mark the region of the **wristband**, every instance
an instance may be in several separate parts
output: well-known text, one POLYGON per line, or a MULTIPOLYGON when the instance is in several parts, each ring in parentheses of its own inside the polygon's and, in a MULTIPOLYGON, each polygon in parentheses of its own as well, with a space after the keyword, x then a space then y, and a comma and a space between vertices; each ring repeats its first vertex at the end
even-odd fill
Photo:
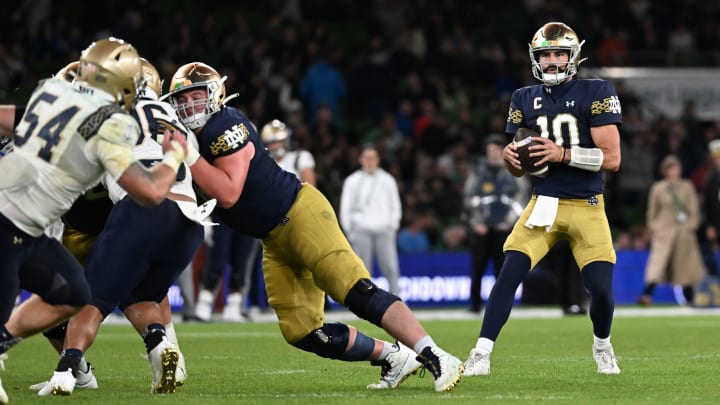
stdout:
POLYGON ((571 155, 569 165, 570 166, 589 171, 596 172, 600 171, 604 159, 604 155, 601 149, 597 148, 585 148, 577 146, 573 146, 571 150, 571 155))

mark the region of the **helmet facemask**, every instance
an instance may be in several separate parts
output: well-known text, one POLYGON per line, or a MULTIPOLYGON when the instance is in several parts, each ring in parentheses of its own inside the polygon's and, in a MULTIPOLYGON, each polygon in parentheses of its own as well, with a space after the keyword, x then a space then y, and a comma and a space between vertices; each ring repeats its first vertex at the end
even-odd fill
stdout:
POLYGON ((534 77, 542 82, 547 86, 554 86, 565 82, 577 73, 579 65, 588 58, 580 59, 581 48, 585 41, 579 42, 577 35, 570 27, 563 23, 555 22, 551 22, 546 24, 537 31, 529 45, 529 54, 532 66, 531 69, 534 77), (568 61, 565 63, 564 70, 561 62, 553 63, 558 66, 557 71, 553 73, 548 73, 544 72, 541 64, 538 60, 540 52, 548 50, 564 50, 568 52, 568 61))

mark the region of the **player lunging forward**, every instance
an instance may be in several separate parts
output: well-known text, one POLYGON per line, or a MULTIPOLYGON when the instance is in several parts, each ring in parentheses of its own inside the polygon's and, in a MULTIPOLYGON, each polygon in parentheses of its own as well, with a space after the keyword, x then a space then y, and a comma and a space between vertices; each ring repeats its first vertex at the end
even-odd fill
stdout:
POLYGON ((263 271, 269 302, 277 314, 281 331, 287 342, 300 349, 328 358, 349 361, 373 360, 384 362, 382 380, 371 388, 393 388, 422 365, 434 375, 436 391, 451 390, 461 378, 463 363, 437 346, 404 303, 398 297, 379 288, 371 282, 370 275, 360 259, 352 250, 339 225, 333 209, 328 200, 313 186, 299 181, 295 175, 281 169, 266 150, 250 120, 237 109, 225 106, 225 80, 211 66, 196 62, 179 67, 171 80, 169 98, 186 125, 197 134, 201 152, 188 159, 194 180, 206 194, 219 200, 216 211, 223 222, 239 231, 263 239, 263 271), (325 292, 359 316, 379 326, 406 345, 399 349, 389 343, 366 336, 354 328, 341 323, 325 323, 324 310, 325 292))

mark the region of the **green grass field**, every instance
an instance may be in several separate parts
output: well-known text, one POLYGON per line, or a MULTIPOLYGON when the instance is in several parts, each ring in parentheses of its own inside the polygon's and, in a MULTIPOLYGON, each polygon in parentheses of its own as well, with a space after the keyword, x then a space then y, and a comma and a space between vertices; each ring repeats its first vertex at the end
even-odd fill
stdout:
MULTIPOLYGON (((543 319, 510 319, 494 348, 492 376, 466 378, 450 393, 435 393, 431 375, 410 377, 397 390, 371 391, 364 387, 379 378, 379 369, 366 362, 348 363, 323 359, 293 348, 285 344, 275 323, 214 324, 180 324, 176 326, 188 368, 188 381, 174 395, 150 395, 150 365, 143 357, 144 349, 141 340, 127 325, 104 325, 96 342, 86 355, 94 365, 100 389, 92 391, 76 390, 71 397, 40 398, 26 387, 51 376, 57 357, 42 337, 34 337, 13 348, 1 377, 12 404, 43 403, 176 403, 207 404, 389 403, 397 404, 478 403, 528 403, 547 402, 577 404, 602 403, 640 404, 691 403, 717 403, 720 371, 720 318, 716 315, 639 317, 615 317, 612 341, 623 373, 616 376, 598 375, 591 354, 592 337, 589 319, 582 317, 543 319)), ((470 320, 422 321, 440 345, 464 360, 478 335, 480 319, 470 320)), ((381 330, 365 322, 349 322, 375 337, 387 337, 381 330)))

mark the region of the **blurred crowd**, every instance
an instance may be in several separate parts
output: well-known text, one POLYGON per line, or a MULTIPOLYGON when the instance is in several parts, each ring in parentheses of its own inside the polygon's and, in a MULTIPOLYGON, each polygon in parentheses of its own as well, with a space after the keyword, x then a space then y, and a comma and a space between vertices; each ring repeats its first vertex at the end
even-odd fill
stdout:
MULTIPOLYGON (((208 3, 185 0, 132 0, 99 2, 36 0, 9 0, 0 33, 0 103, 24 104, 39 79, 50 75, 79 56, 78 52, 93 39, 113 34, 134 44, 141 54, 157 66, 166 82, 178 66, 191 61, 203 61, 228 76, 227 91, 240 95, 229 103, 244 110, 258 128, 275 118, 291 126, 293 146, 311 151, 316 158, 317 186, 337 207, 343 180, 356 169, 362 144, 375 143, 384 168, 397 179, 403 206, 402 229, 407 234, 424 234, 432 250, 450 251, 466 249, 467 237, 462 219, 462 189, 469 170, 481 154, 486 136, 504 132, 509 96, 515 88, 536 83, 531 74, 527 44, 533 32, 547 21, 558 20, 568 23, 586 42, 582 55, 590 59, 582 66, 690 66, 717 67, 720 63, 720 3, 685 0, 654 2, 647 0, 602 1, 512 0, 501 4, 463 0, 376 0, 370 1, 272 0, 235 3, 208 3)), ((670 153, 680 157, 684 172, 701 195, 710 165, 707 150, 709 140, 720 138, 720 122, 705 122, 696 118, 692 101, 688 101, 680 118, 642 115, 638 99, 619 82, 615 84, 624 112, 622 170, 607 178, 608 213, 618 249, 648 248, 645 212, 650 184, 659 177, 658 163, 670 153)))

